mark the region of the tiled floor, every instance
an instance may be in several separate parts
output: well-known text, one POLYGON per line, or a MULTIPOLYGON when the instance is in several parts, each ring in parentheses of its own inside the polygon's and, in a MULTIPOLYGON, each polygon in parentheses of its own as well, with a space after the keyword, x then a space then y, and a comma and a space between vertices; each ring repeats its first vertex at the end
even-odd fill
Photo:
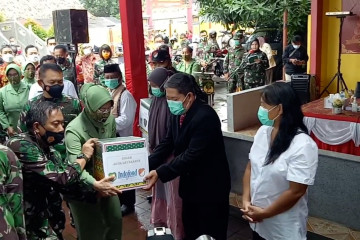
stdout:
MULTIPOLYGON (((122 240, 146 240, 146 230, 154 228, 150 223, 150 205, 146 199, 146 197, 151 193, 141 190, 137 190, 135 213, 123 218, 123 233, 122 240)), ((341 240, 360 240, 360 232, 353 231, 341 225, 321 219, 310 217, 308 221, 308 240, 326 240, 330 239, 341 240)), ((228 240, 251 240, 251 230, 247 222, 242 219, 240 211, 238 207, 241 206, 241 196, 234 194, 230 194, 230 206, 231 204, 228 231, 228 240)), ((68 220, 64 234, 65 240, 76 240, 76 230, 69 225, 69 221, 68 220)))

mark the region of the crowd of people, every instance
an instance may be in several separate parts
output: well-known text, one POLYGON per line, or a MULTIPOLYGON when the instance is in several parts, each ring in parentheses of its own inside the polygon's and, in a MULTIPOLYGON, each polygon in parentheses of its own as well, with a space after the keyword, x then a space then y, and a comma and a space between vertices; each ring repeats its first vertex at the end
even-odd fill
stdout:
MULTIPOLYGON (((119 64, 113 60, 111 46, 103 44, 96 55, 89 44, 82 44, 78 57, 71 59, 67 46, 56 44, 54 37, 47 39, 48 55, 40 56, 36 46, 30 45, 25 48, 25 56, 21 55, 12 45, 1 46, 0 85, 0 121, 3 139, 0 149, 0 204, 0 237, 7 239, 63 239, 62 233, 65 227, 65 215, 61 202, 66 201, 71 211, 72 222, 80 240, 122 239, 122 216, 134 212, 135 190, 122 192, 111 184, 113 176, 95 180, 92 156, 97 139, 132 136, 137 103, 127 88, 119 64)), ((230 173, 219 118, 214 109, 209 106, 197 72, 205 71, 220 51, 215 31, 201 31, 201 40, 198 45, 193 45, 186 34, 180 34, 181 61, 175 64, 171 58, 174 47, 165 43, 164 36, 158 35, 154 38, 156 46, 149 56, 147 64, 149 90, 152 100, 149 112, 149 174, 144 178, 147 182, 146 190, 152 189, 152 206, 151 223, 156 227, 170 227, 176 240, 194 240, 205 233, 219 240, 226 240, 229 213, 230 173)), ((263 125, 257 133, 249 155, 249 162, 244 175, 243 217, 250 222, 255 239, 305 239, 307 210, 307 186, 314 183, 317 164, 317 147, 308 135, 304 123, 299 100, 293 89, 285 83, 277 82, 266 86, 261 97, 258 118, 263 125)), ((271 49, 262 38, 252 40, 249 52, 244 51, 242 32, 236 32, 225 58, 224 73, 228 81, 229 93, 264 85, 273 66, 271 49)), ((297 36, 283 55, 288 75, 301 70, 307 59, 300 45, 301 40, 297 36)))

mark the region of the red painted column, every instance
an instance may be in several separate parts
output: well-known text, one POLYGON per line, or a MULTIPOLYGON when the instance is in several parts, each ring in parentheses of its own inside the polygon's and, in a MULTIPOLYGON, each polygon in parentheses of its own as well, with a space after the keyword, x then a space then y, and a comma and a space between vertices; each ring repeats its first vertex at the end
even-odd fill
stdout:
POLYGON ((314 75, 316 76, 316 80, 317 94, 319 94, 321 78, 321 56, 322 50, 321 52, 322 44, 322 29, 323 7, 323 0, 312 0, 311 3, 311 39, 310 46, 311 44, 310 63, 310 74, 314 75))
POLYGON ((142 8, 141 0, 119 0, 122 31, 122 36, 124 57, 126 84, 127 88, 133 95, 137 103, 137 107, 136 118, 134 124, 134 136, 141 136, 139 128, 139 115, 140 99, 148 97, 147 83, 146 74, 145 61, 144 38, 143 31, 142 8))

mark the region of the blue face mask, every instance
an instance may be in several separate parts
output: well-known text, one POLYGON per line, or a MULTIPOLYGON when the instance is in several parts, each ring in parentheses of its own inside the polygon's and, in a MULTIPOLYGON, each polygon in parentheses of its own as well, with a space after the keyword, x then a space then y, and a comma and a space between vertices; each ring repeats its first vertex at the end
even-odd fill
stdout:
POLYGON ((105 79, 103 82, 105 86, 111 89, 114 89, 118 87, 119 85, 119 81, 116 77, 115 79, 105 79))
POLYGON ((258 118, 262 125, 271 126, 275 125, 274 124, 274 121, 278 116, 272 120, 269 119, 269 117, 268 113, 273 110, 276 106, 275 106, 269 110, 265 109, 264 107, 260 106, 258 112, 258 118))
POLYGON ((165 93, 160 90, 160 88, 151 87, 151 91, 154 96, 157 97, 161 97, 165 96, 165 93))
POLYGON ((237 46, 241 46, 241 44, 240 40, 234 40, 234 45, 237 46))
POLYGON ((186 110, 183 105, 183 104, 186 99, 188 95, 187 94, 183 101, 179 101, 167 100, 168 105, 171 113, 174 115, 180 115, 184 114, 186 110))

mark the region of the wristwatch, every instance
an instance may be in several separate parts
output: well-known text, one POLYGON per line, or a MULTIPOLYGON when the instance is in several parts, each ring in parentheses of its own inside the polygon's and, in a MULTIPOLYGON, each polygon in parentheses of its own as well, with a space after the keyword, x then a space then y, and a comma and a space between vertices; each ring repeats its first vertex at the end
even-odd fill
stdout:
POLYGON ((77 154, 77 159, 85 159, 86 163, 87 162, 91 159, 89 158, 85 155, 86 154, 81 153, 78 155, 77 154))

